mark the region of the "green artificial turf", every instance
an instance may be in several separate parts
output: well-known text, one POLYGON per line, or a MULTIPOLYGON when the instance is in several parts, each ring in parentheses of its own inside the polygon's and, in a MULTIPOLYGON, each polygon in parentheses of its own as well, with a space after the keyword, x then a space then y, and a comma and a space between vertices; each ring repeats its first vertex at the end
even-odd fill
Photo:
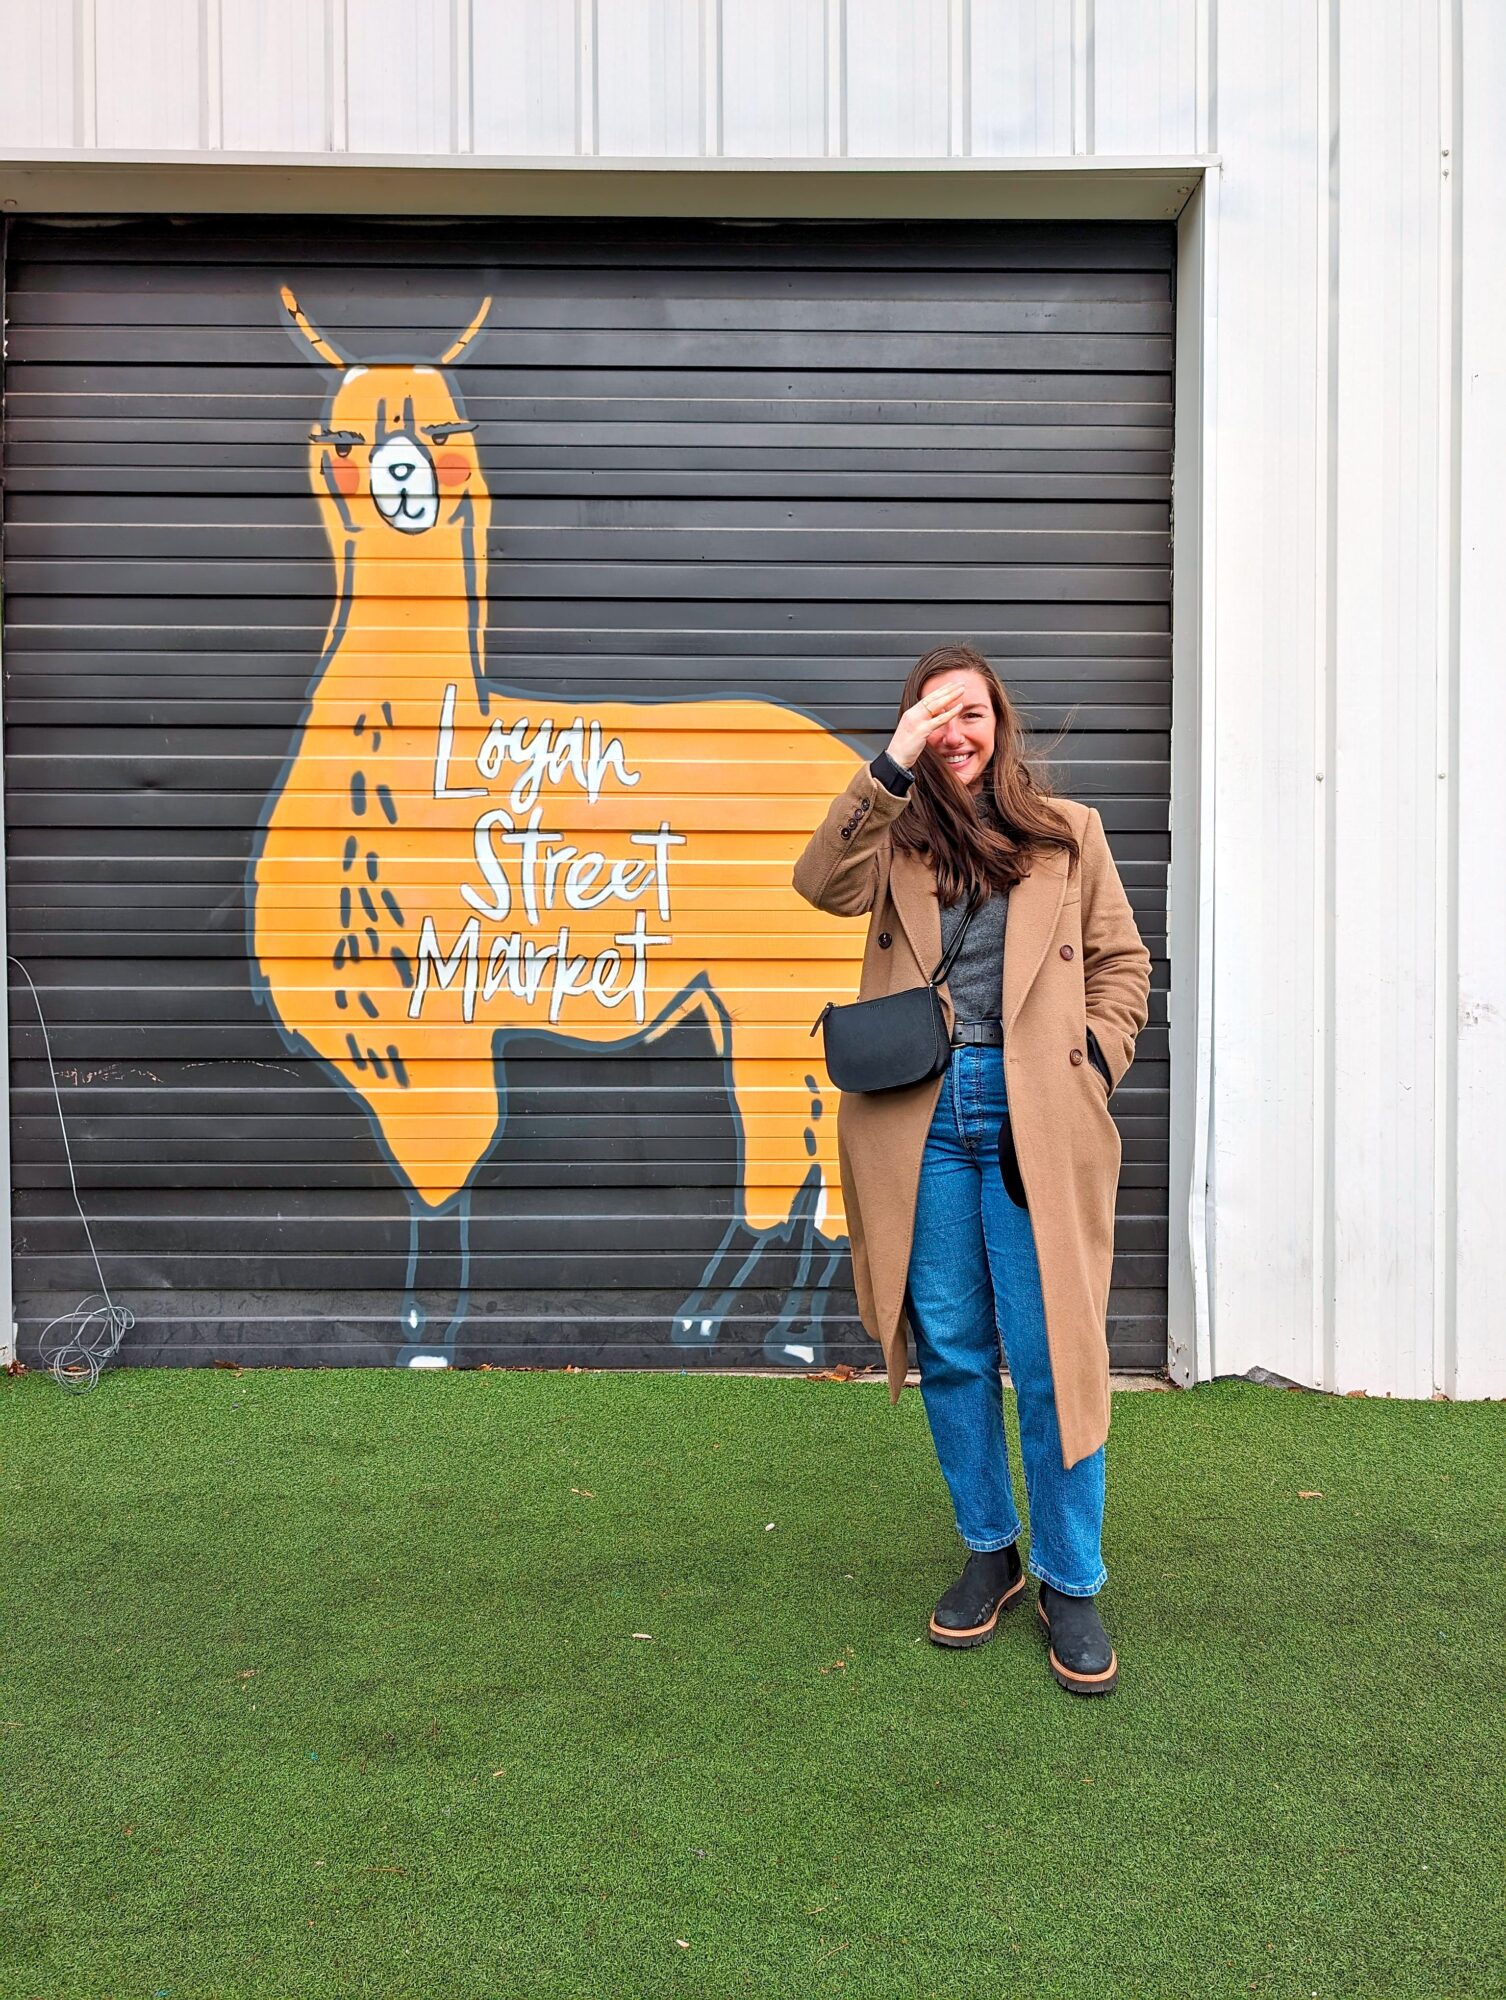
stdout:
POLYGON ((1116 1397, 1109 1449, 1108 1585, 1099 1601, 1123 1662, 1115 1696, 1074 1699, 1049 1680, 1032 1594, 981 1650, 944 1653, 918 1637, 959 1551, 916 1393, 892 1410, 881 1386, 684 1375, 124 1370, 77 1397, 34 1375, 0 1389, 7 1630, 0 1710, 7 1850, 0 1872, 0 1995, 130 2000, 699 1996, 1292 1996, 1499 1995, 1503 1989, 1503 1409, 1336 1399, 1239 1384, 1116 1397))

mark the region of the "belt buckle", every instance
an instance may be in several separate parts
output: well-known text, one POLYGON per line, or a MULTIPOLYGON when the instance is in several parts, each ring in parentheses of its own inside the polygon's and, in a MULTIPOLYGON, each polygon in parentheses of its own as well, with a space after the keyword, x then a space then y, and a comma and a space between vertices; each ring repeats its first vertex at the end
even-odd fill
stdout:
POLYGON ((993 1023, 955 1023, 951 1040, 951 1047, 980 1046, 1001 1046, 1003 1041, 1002 1026, 996 1031, 993 1023), (975 1032, 969 1033, 969 1028, 975 1032))

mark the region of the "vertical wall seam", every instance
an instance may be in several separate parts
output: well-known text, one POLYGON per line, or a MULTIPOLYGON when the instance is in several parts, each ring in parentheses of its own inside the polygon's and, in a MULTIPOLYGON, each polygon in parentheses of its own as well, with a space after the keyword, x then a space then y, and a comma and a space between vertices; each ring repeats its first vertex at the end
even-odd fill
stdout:
POLYGON ((1091 154, 1094 149, 1094 93, 1096 86, 1094 51, 1094 0, 1074 0, 1073 25, 1073 115, 1072 150, 1074 154, 1091 154))
POLYGON ((1341 232, 1340 0, 1324 0, 1319 42, 1320 129, 1325 153, 1320 165, 1320 243, 1324 261, 1317 293, 1323 305, 1322 449, 1318 515, 1323 527, 1322 620, 1318 636, 1321 698, 1317 720, 1319 748, 1315 851, 1319 889, 1316 915, 1320 933, 1313 963, 1319 986, 1313 1014, 1318 1027, 1315 1135, 1315 1325, 1314 1386, 1331 1390, 1338 1388, 1336 1248, 1335 1067, 1336 1003, 1337 777, 1334 754, 1337 737, 1338 616, 1338 465, 1341 232))
POLYGON ((599 112, 597 78, 596 0, 577 0, 576 72, 577 152, 583 156, 593 156, 598 152, 599 134, 599 112))
POLYGON ((699 124, 702 157, 719 157, 723 150, 722 97, 722 40, 720 10, 721 0, 700 0, 699 18, 701 114, 699 124))
POLYGON ((472 0, 451 0, 450 21, 450 70, 452 79, 453 107, 451 122, 451 143, 456 153, 467 154, 474 152, 474 57, 473 40, 474 24, 472 0))
POLYGON ((1199 1011, 1196 1152, 1193 1188, 1194 1297, 1199 1379, 1211 1379, 1217 1371, 1217 1202, 1211 1174, 1216 1156, 1214 1048, 1216 997, 1214 981, 1217 908, 1217 865, 1218 657, 1217 650, 1219 497, 1218 493, 1219 311, 1222 167, 1216 167, 1203 183, 1212 196, 1207 215, 1204 280, 1207 290, 1204 306, 1201 603, 1199 645, 1201 657, 1198 838, 1202 849, 1198 979, 1199 1011))
POLYGON ((80 149, 93 149, 98 143, 96 12, 94 0, 75 0, 74 13, 75 46, 76 50, 74 108, 75 142, 80 149))
POLYGON ((326 70, 328 101, 327 129, 329 149, 337 153, 349 150, 349 80, 347 0, 328 0, 326 44, 326 70))
POLYGON ((970 0, 948 0, 948 152, 951 157, 968 157, 972 152, 970 122, 970 0))
POLYGON ((1210 1377, 1212 1370, 1209 1274, 1211 1249, 1208 1177, 1211 1137, 1212 806, 1214 633, 1212 623, 1214 471, 1217 168, 1202 173, 1177 221, 1177 256, 1173 274, 1174 354, 1172 486, 1172 632, 1170 844, 1166 913, 1170 976, 1167 1015, 1171 1125, 1168 1159, 1168 1373, 1182 1387, 1210 1377))
POLYGON ((1458 1183, 1460 978, 1459 973, 1459 792, 1462 416, 1463 230, 1462 0, 1440 0, 1440 150, 1439 171, 1440 347, 1438 431, 1443 461, 1439 476, 1438 671, 1437 738, 1441 762, 1435 819, 1434 913, 1439 933, 1436 952, 1434 1173, 1436 1219, 1432 1391, 1454 1395, 1458 1384, 1458 1183))
POLYGON ((828 157, 844 158, 847 152, 846 30, 845 0, 826 0, 826 152, 828 157))
POLYGON ((224 150, 223 81, 223 31, 222 0, 200 0, 200 96, 199 145, 205 151, 224 150))

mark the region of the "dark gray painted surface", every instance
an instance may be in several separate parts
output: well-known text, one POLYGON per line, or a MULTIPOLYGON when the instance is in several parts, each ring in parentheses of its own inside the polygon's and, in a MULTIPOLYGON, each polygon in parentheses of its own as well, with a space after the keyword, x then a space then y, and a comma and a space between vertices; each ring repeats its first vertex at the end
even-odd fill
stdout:
MULTIPOLYGON (((5 714, 10 944, 32 970, 51 1020, 81 1185, 113 1287, 138 1315, 126 1359, 379 1362, 396 1356, 408 1213, 361 1108, 252 1001, 243 890, 258 817, 297 728, 328 615, 331 571, 307 482, 306 437, 324 401, 318 376, 281 324, 279 283, 352 352, 436 355, 489 289, 497 300, 464 379, 494 506, 488 672, 513 687, 566 700, 735 690, 797 705, 867 752, 886 740, 898 683, 918 652, 966 637, 992 655, 1043 736, 1073 724, 1054 762, 1059 788, 1099 806, 1156 967, 1151 1025, 1114 1107, 1125 1141, 1110 1345, 1120 1367, 1164 1361, 1167 1233, 1166 869, 1168 854, 1172 231, 1148 225, 737 226, 549 223, 405 230, 354 224, 138 224, 84 232, 15 225, 7 277, 5 714)), ((705 1033, 685 1027, 650 1054, 572 1051, 542 1035, 509 1044, 507 1131, 475 1180, 464 1362, 752 1364, 801 1267, 801 1233, 738 1244, 737 1308, 709 1350, 673 1346, 671 1316, 700 1283, 733 1214, 739 1154, 724 1072, 705 1033)), ((17 1289, 23 1356, 45 1320, 92 1290, 34 1025, 12 1004, 17 1289)), ((826 1362, 874 1358, 855 1320, 844 1266, 816 1307, 826 1362)))

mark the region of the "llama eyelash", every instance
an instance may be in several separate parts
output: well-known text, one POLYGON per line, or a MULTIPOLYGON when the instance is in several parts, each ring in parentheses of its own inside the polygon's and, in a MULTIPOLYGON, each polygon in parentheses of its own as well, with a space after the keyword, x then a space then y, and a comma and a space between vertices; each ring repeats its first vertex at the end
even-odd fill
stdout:
POLYGON ((366 440, 363 434, 351 431, 331 430, 320 429, 311 433, 311 442, 323 445, 333 445, 338 456, 345 458, 353 446, 365 444, 366 440))

